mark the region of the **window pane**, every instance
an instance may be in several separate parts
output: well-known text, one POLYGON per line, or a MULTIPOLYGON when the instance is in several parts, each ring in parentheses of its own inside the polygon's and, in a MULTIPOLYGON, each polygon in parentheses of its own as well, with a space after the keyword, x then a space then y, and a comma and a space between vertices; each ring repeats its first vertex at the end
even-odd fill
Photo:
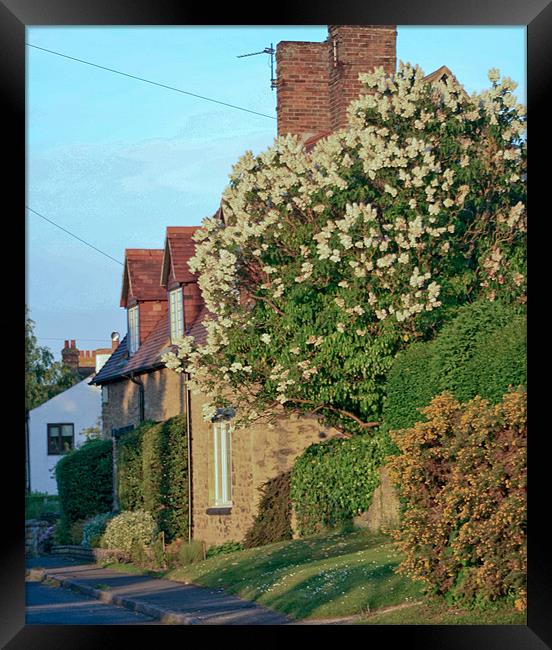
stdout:
POLYGON ((182 289, 178 288, 169 292, 170 308, 171 337, 173 341, 183 336, 182 298, 182 289))
POLYGON ((226 456, 224 460, 226 465, 225 470, 226 483, 225 488, 226 493, 225 498, 226 502, 230 503, 232 499, 232 495, 231 486, 232 482, 231 459, 231 428, 229 424, 225 425, 226 451, 226 456))
POLYGON ((215 504, 218 504, 220 501, 220 483, 219 479, 220 475, 219 460, 220 453, 219 452, 219 429, 216 423, 213 426, 213 439, 214 443, 213 456, 214 478, 214 490, 215 504))
POLYGON ((47 429, 48 433, 48 454, 55 454, 59 453, 60 445, 60 427, 56 426, 48 425, 47 429))
POLYGON ((231 505, 231 428, 228 422, 222 421, 213 424, 213 473, 214 493, 215 505, 224 505, 231 505))

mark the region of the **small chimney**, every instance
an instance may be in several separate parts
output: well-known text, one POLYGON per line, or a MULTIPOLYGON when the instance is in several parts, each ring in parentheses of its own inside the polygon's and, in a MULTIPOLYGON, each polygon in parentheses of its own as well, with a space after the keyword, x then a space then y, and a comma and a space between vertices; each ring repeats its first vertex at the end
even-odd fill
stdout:
POLYGON ((111 333, 111 342, 112 340, 111 349, 113 353, 117 348, 119 344, 120 336, 119 332, 115 331, 111 333))
POLYGON ((363 87, 358 78, 359 73, 369 72, 381 65, 388 74, 394 74, 396 67, 396 25, 328 25, 328 39, 321 43, 282 41, 278 43, 276 53, 278 98, 277 103, 278 135, 291 134, 297 135, 304 141, 314 135, 336 131, 347 126, 347 106, 363 92, 363 87))
POLYGON ((75 345, 76 341, 74 340, 69 341, 65 339, 64 346, 61 352, 62 362, 66 367, 70 368, 72 372, 77 373, 79 366, 79 352, 75 345))

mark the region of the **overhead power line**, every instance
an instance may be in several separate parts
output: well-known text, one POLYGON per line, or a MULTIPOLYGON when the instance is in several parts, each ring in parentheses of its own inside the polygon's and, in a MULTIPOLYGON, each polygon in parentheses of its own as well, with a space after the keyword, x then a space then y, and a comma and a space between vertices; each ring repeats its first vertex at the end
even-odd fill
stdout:
MULTIPOLYGON (((74 339, 79 341, 96 342, 105 342, 103 343, 111 342, 111 339, 94 339, 80 338, 74 339)), ((38 336, 40 337, 35 337, 39 340, 61 341, 68 340, 63 338, 57 337, 42 337, 38 336)))
POLYGON ((66 229, 38 212, 27 206, 26 205, 26 209, 40 217, 73 237, 93 249, 112 260, 123 266, 124 264, 98 248, 66 229))
POLYGON ((120 71, 64 54, 44 48, 26 42, 27 46, 46 52, 91 66, 97 68, 147 83, 167 89, 197 98, 201 99, 246 112, 276 120, 277 118, 273 116, 242 107, 197 94, 137 76, 120 71))

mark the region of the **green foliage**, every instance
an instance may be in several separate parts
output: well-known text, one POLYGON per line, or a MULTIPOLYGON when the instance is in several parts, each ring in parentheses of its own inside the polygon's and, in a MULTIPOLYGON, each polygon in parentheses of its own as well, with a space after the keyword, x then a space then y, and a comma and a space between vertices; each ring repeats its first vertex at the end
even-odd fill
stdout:
POLYGON ((245 549, 244 545, 239 542, 235 541, 229 541, 223 544, 210 546, 206 554, 206 558, 216 557, 222 555, 230 554, 245 549))
POLYGON ((185 566, 203 561, 205 558, 203 542, 196 540, 192 540, 192 542, 182 543, 178 551, 178 564, 181 566, 185 566))
POLYGON ((65 539, 68 533, 68 529, 74 522, 111 509, 112 505, 112 444, 110 440, 92 440, 85 443, 78 449, 71 452, 58 461, 55 471, 62 516, 59 526, 59 533, 65 539))
POLYGON ((151 557, 155 568, 162 569, 166 568, 166 555, 165 550, 164 537, 162 533, 159 533, 155 538, 151 546, 151 557))
POLYGON ((25 520, 46 517, 50 519, 59 514, 60 510, 59 498, 58 495, 50 495, 46 493, 36 492, 32 492, 25 495, 25 520))
POLYGON ((112 512, 104 512, 87 519, 84 523, 82 534, 82 545, 86 547, 94 548, 99 546, 101 537, 105 531, 108 521, 114 517, 112 512))
POLYGON ((419 416, 417 408, 426 405, 437 392, 437 385, 431 370, 432 366, 433 346, 431 342, 413 343, 409 348, 398 355, 388 377, 385 406, 383 417, 386 425, 392 429, 402 428, 413 424, 419 416))
POLYGON ((145 566, 148 561, 148 556, 145 545, 138 539, 134 539, 131 545, 130 556, 131 562, 137 566, 145 566))
POLYGON ((302 536, 316 533, 327 527, 343 526, 356 515, 366 510, 370 505, 374 491, 379 483, 379 469, 382 463, 385 451, 381 438, 363 435, 345 439, 334 439, 309 446, 295 462, 291 476, 291 499, 296 513, 299 532, 302 536))
POLYGON ((83 529, 86 520, 82 519, 72 523, 70 527, 70 536, 71 544, 76 545, 81 545, 83 540, 83 529))
POLYGON ((176 416, 166 421, 144 429, 142 441, 142 465, 143 499, 144 508, 152 514, 160 531, 164 532, 168 542, 178 537, 185 537, 188 533, 188 492, 186 423, 184 416, 176 416))
POLYGON ((34 333, 34 321, 28 317, 28 309, 26 306, 25 339, 25 407, 27 411, 35 408, 76 383, 78 379, 69 369, 60 362, 54 362, 54 357, 49 348, 38 346, 36 337, 34 333))
POLYGON ((268 150, 257 155, 247 152, 234 167, 219 210, 196 234, 197 247, 189 266, 197 273, 208 311, 206 344, 199 346, 188 336, 162 359, 177 372, 185 370, 211 400, 208 410, 231 405, 236 409, 235 426, 278 419, 284 411, 315 413, 326 423, 353 434, 364 433, 381 418, 387 375, 398 352, 416 341, 429 340, 460 306, 480 300, 525 304, 526 160, 525 111, 513 94, 515 83, 492 72, 490 89, 471 96, 452 78, 428 81, 419 67, 401 64, 391 77, 379 69, 362 77, 368 89, 348 107, 348 127, 319 140, 309 152, 295 136, 279 137, 268 150))
POLYGON ((263 484, 260 489, 261 495, 258 508, 258 513, 251 527, 246 533, 243 544, 245 548, 251 548, 289 539, 292 539, 290 486, 291 476, 291 470, 279 475, 263 484))
POLYGON ((525 386, 527 382, 526 373, 526 325, 525 318, 519 315, 514 315, 511 321, 504 324, 498 329, 493 332, 493 328, 474 345, 472 356, 465 362, 464 369, 460 367, 451 374, 451 389, 456 397, 461 401, 466 401, 478 395, 495 404, 499 402, 509 386, 525 386))
POLYGON ((156 424, 148 421, 122 436, 117 443, 117 463, 118 497, 121 510, 137 510, 144 509, 143 482, 142 443, 144 431, 156 424))
POLYGON ((483 607, 502 599, 509 599, 519 610, 525 607, 527 558, 526 551, 526 436, 526 395, 523 389, 507 393, 499 404, 493 406, 479 397, 462 404, 447 392, 435 397, 423 411, 426 421, 393 433, 401 454, 392 459, 390 465, 393 478, 406 504, 401 525, 394 533, 399 548, 405 555, 399 571, 424 583, 428 592, 446 597, 448 602, 483 607))
POLYGON ((126 512, 121 512, 121 513, 108 521, 101 542, 102 548, 122 550, 130 553, 133 546, 136 542, 146 545, 151 545, 154 540, 156 532, 156 525, 152 515, 148 512, 142 511, 126 512))
POLYGON ((72 543, 71 542, 70 524, 67 518, 62 514, 59 520, 56 522, 53 536, 55 544, 61 544, 63 545, 72 543))
POLYGON ((123 436, 118 443, 118 491, 121 508, 125 510, 135 510, 144 509, 152 514, 160 531, 164 531, 167 542, 188 535, 188 483, 186 422, 184 416, 175 416, 162 423, 146 422, 123 436))
POLYGON ((494 403, 499 402, 510 385, 517 387, 526 385, 526 368, 525 319, 518 308, 497 302, 478 301, 460 308, 453 319, 445 325, 432 341, 414 344, 398 355, 388 378, 384 418, 386 427, 390 429, 400 429, 412 426, 421 418, 419 409, 428 405, 434 396, 445 390, 449 391, 463 403, 478 395, 494 403))

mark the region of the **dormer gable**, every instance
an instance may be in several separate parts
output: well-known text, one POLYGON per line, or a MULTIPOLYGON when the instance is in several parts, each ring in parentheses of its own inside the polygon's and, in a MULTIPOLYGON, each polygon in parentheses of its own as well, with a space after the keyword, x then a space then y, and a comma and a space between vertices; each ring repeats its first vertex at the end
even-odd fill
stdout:
POLYGON ((161 286, 168 290, 177 283, 180 284, 197 281, 197 275, 192 273, 188 266, 188 262, 195 252, 195 242, 192 237, 195 232, 201 227, 198 226, 185 226, 181 227, 167 227, 161 272, 161 286))
POLYGON ((152 300, 166 300, 165 293, 159 283, 159 278, 163 257, 163 249, 126 249, 120 306, 126 308, 138 302, 152 300))
POLYGON ((160 249, 126 249, 120 306, 127 309, 128 335, 129 349, 130 355, 134 354, 153 329, 162 316, 167 312, 167 296, 165 290, 159 285, 159 279, 164 251, 160 249))
POLYGON ((171 341, 175 343, 195 321, 202 309, 203 303, 198 283, 197 274, 192 273, 187 263, 195 252, 195 242, 192 235, 198 230, 199 226, 187 227, 167 227, 167 229, 161 274, 161 285, 167 292, 169 311, 169 329, 171 341))

